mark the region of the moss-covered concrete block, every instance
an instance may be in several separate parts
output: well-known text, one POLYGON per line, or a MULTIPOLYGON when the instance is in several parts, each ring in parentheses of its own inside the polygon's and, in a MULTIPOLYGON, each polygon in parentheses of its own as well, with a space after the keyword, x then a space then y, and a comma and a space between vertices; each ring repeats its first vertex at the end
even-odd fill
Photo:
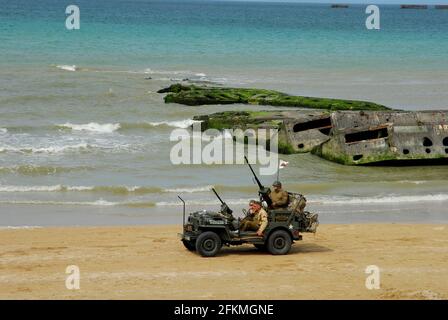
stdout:
POLYGON ((192 106, 218 104, 239 104, 262 105, 276 106, 331 110, 390 110, 388 107, 371 102, 350 100, 297 96, 291 95, 272 90, 247 88, 232 88, 174 84, 169 87, 159 90, 158 93, 168 93, 164 99, 166 103, 177 103, 192 106))

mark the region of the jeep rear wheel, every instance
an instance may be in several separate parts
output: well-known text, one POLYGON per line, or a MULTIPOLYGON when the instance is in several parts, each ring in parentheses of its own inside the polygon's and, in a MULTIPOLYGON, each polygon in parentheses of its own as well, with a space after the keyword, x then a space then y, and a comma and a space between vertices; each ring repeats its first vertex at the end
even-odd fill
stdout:
POLYGON ((190 251, 195 251, 196 249, 195 243, 191 241, 188 241, 184 239, 182 241, 185 247, 186 248, 190 251))
POLYGON ((290 250, 292 242, 292 241, 291 237, 287 231, 283 230, 277 230, 272 233, 269 237, 267 243, 267 248, 270 253, 274 255, 283 255, 287 254, 290 250))
POLYGON ((212 257, 216 255, 221 248, 222 247, 222 243, 220 238, 215 232, 207 231, 205 232, 200 234, 197 239, 196 242, 196 249, 197 253, 204 257, 212 257))

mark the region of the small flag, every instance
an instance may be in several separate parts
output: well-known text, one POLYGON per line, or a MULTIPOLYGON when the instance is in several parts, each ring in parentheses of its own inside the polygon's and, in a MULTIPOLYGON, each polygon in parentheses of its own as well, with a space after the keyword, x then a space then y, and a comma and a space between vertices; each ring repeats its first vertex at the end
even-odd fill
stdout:
POLYGON ((279 165, 279 169, 282 169, 286 167, 289 163, 289 162, 281 160, 280 159, 279 165))

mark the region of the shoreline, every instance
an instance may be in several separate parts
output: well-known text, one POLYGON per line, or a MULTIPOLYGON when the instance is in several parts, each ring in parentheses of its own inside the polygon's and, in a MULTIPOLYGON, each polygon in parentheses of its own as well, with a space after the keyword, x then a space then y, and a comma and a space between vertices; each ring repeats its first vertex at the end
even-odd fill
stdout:
POLYGON ((276 256, 260 252, 249 245, 224 248, 216 258, 203 258, 186 250, 176 236, 181 228, 177 225, 110 227, 50 227, 30 229, 0 229, 0 257, 0 298, 5 299, 245 299, 447 299, 448 267, 446 263, 448 256, 448 224, 416 224, 368 223, 364 224, 340 224, 319 226, 317 234, 303 234, 304 241, 296 242, 288 255, 276 256), (380 267, 381 285, 379 290, 368 290, 365 286, 366 276, 365 270, 370 264, 380 267), (71 265, 78 265, 80 270, 80 290, 69 290, 65 288, 66 268, 71 265))
MULTIPOLYGON (((34 230, 38 229, 43 230, 68 229, 84 229, 99 228, 97 229, 121 228, 125 229, 132 228, 176 228, 182 229, 180 222, 159 222, 161 223, 133 224, 100 224, 96 225, 92 224, 84 225, 79 224, 77 225, 18 225, 14 226, 10 225, 4 226, 0 225, 0 232, 11 230, 34 230)), ((448 225, 448 221, 423 221, 425 220, 417 221, 407 220, 403 221, 373 220, 367 220, 363 221, 349 222, 345 221, 339 222, 324 223, 320 222, 320 225, 340 226, 361 225, 392 225, 415 226, 423 226, 427 225, 440 226, 444 226, 448 225)))

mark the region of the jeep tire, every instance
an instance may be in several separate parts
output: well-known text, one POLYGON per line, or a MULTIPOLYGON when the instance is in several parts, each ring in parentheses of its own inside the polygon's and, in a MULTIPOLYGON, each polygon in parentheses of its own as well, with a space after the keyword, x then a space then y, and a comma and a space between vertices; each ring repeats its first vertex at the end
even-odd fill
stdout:
POLYGON ((195 243, 192 241, 190 241, 183 239, 182 242, 184 244, 185 248, 189 250, 190 251, 195 251, 196 249, 195 243))
POLYGON ((283 255, 287 254, 290 250, 292 242, 291 236, 290 235, 287 231, 283 230, 277 230, 272 233, 269 237, 267 241, 267 248, 270 253, 274 255, 283 255))
POLYGON ((201 233, 198 237, 196 241, 196 249, 197 253, 204 257, 212 257, 216 255, 221 248, 222 247, 222 243, 220 238, 215 232, 207 231, 202 233, 201 233))

